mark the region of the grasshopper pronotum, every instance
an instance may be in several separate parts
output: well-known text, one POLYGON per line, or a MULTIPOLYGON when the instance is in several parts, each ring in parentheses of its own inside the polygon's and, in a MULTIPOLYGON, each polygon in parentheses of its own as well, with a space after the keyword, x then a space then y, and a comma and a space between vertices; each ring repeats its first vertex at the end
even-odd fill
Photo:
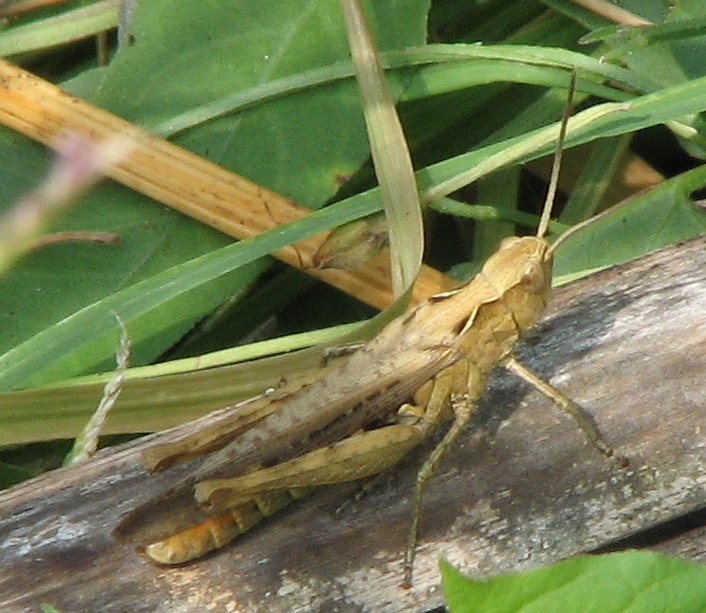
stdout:
POLYGON ((116 530, 117 536, 138 543, 148 557, 159 564, 180 564, 199 557, 227 543, 310 488, 372 476, 393 467, 432 430, 451 416, 454 422, 421 467, 417 477, 413 518, 405 558, 405 584, 410 585, 423 487, 440 460, 469 421, 492 366, 501 364, 539 389, 575 417, 592 442, 605 453, 611 453, 589 421, 563 396, 515 360, 511 351, 521 334, 536 323, 548 300, 551 287, 553 249, 543 237, 547 227, 557 179, 563 131, 537 236, 506 238, 474 278, 457 289, 437 294, 385 327, 374 339, 355 351, 344 363, 330 368, 316 381, 279 391, 255 401, 226 409, 213 429, 197 432, 179 443, 152 447, 143 458, 146 465, 156 471, 207 452, 214 452, 189 474, 183 485, 129 513, 116 530))

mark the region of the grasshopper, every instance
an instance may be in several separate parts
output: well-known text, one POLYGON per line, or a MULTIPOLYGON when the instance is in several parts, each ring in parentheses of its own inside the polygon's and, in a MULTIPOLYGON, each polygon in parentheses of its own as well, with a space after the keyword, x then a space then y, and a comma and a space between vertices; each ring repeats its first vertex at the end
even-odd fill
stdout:
POLYGON ((550 297, 554 247, 543 238, 548 224, 560 164, 562 133, 543 214, 536 236, 506 238, 476 276, 457 289, 437 294, 387 325, 375 338, 356 350, 344 362, 325 368, 319 379, 277 390, 270 395, 221 410, 214 424, 177 442, 147 449, 142 460, 150 470, 163 470, 179 462, 209 454, 187 473, 181 485, 129 513, 114 531, 119 538, 133 542, 154 562, 165 565, 185 563, 223 546, 258 522, 316 486, 366 478, 392 468, 439 425, 453 417, 451 426, 420 468, 415 485, 413 514, 404 561, 404 585, 411 585, 423 488, 441 459, 470 420, 491 368, 499 363, 528 382, 575 417, 590 440, 606 455, 613 454, 593 425, 567 398, 514 359, 513 349, 520 336, 537 322, 550 297))

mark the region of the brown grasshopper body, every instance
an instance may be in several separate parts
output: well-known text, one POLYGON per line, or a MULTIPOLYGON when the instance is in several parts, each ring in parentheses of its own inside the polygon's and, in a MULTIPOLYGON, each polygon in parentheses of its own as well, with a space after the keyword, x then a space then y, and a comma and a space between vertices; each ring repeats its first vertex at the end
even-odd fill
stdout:
MULTIPOLYGON (((547 229, 556 187, 569 111, 568 103, 563 115, 549 188, 536 237, 507 237, 474 278, 457 289, 438 294, 387 325, 377 336, 354 352, 344 363, 326 369, 319 379, 217 412, 210 426, 174 443, 147 449, 142 461, 153 470, 161 470, 179 462, 210 453, 187 473, 181 485, 129 513, 116 529, 117 536, 136 543, 152 560, 166 565, 188 562, 225 544, 312 487, 360 479, 386 471, 397 463, 441 423, 453 417, 451 426, 420 468, 414 491, 414 508, 405 557, 404 585, 410 587, 423 488, 436 466, 468 422, 485 387, 488 373, 498 363, 527 381, 573 416, 593 444, 607 455, 613 455, 591 422, 571 401, 516 361, 511 351, 522 334, 537 322, 548 301, 551 289, 553 252, 560 241, 583 224, 578 224, 549 246, 543 237, 547 229)), ((570 99, 576 83, 573 74, 568 90, 570 99)))
MULTIPOLYGON (((532 237, 505 239, 496 253, 489 258, 479 274, 458 289, 438 294, 389 324, 376 337, 356 351, 345 362, 329 369, 324 376, 295 390, 285 390, 256 402, 222 410, 222 418, 211 430, 199 432, 179 443, 151 448, 143 461, 152 469, 162 469, 184 459, 221 447, 191 472, 180 487, 130 513, 116 530, 118 536, 138 543, 154 561, 164 564, 185 563, 227 543, 263 517, 276 511, 307 488, 363 478, 390 469, 440 423, 453 416, 456 421, 419 472, 416 497, 446 449, 467 422, 485 386, 487 373, 494 365, 512 360, 512 349, 522 333, 537 321, 549 298, 553 258, 545 239, 532 237)), ((416 536, 416 516, 406 562, 410 568, 416 536)))

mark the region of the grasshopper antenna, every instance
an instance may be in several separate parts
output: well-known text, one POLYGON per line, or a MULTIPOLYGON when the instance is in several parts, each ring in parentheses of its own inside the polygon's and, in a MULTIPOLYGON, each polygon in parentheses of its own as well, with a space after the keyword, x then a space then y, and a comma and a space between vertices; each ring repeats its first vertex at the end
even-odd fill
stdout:
POLYGON ((576 85, 576 72, 572 71, 568 88, 567 101, 562 114, 559 135, 557 143, 557 149, 554 158, 551 172, 549 185, 539 225, 536 233, 537 238, 542 238, 546 234, 550 220, 554 201, 558 185, 559 174, 561 166, 563 155, 564 144, 568 120, 572 111, 572 106, 576 85))
MULTIPOLYGON (((563 152, 567 125, 576 85, 576 72, 572 71, 568 89, 567 102, 563 112, 557 146, 550 178, 550 182, 537 231, 537 237, 542 238, 547 230, 550 219, 553 202, 557 190, 559 173, 563 152)), ((591 217, 569 228, 556 238, 547 251, 548 256, 553 255, 559 245, 570 236, 611 213, 625 204, 624 200, 591 217)))

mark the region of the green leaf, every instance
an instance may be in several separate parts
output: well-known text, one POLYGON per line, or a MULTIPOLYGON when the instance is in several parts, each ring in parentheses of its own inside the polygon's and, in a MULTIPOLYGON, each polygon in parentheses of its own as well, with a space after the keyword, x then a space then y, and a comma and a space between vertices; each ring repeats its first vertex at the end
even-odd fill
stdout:
MULTIPOLYGON (((132 44, 122 47, 105 73, 93 101, 103 107, 148 128, 165 122, 206 102, 349 59, 349 51, 338 2, 315 0, 305 3, 295 0, 272 3, 239 2, 218 7, 196 0, 183 0, 176 9, 173 2, 159 0, 138 4, 130 28, 132 44)), ((323 87, 313 87, 295 95, 269 100, 245 113, 223 117, 179 135, 174 141, 252 180, 316 209, 340 188, 337 177, 351 175, 370 156, 356 83, 352 78, 323 87)), ((416 0, 404 3, 364 2, 379 49, 386 50, 424 42, 427 2, 416 0)))
POLYGON ((364 14, 357 0, 342 0, 341 5, 345 18, 351 53, 356 69, 356 78, 359 84, 372 158, 389 226, 392 283, 394 294, 398 298, 411 289, 420 271, 423 253, 423 224, 418 191, 409 149, 388 83, 385 78, 376 46, 371 34, 364 14))
POLYGON ((691 197, 692 192, 706 185, 706 166, 702 165, 666 181, 625 205, 615 208, 566 240, 558 247, 555 274, 559 284, 602 268, 626 261, 645 253, 696 235, 706 231, 706 213, 695 205, 691 197))
POLYGON ((600 555, 583 555, 542 568, 480 580, 465 577, 447 562, 442 561, 441 566, 444 590, 450 613, 702 613, 706 608, 706 567, 692 562, 645 551, 629 551, 619 553, 600 555))

